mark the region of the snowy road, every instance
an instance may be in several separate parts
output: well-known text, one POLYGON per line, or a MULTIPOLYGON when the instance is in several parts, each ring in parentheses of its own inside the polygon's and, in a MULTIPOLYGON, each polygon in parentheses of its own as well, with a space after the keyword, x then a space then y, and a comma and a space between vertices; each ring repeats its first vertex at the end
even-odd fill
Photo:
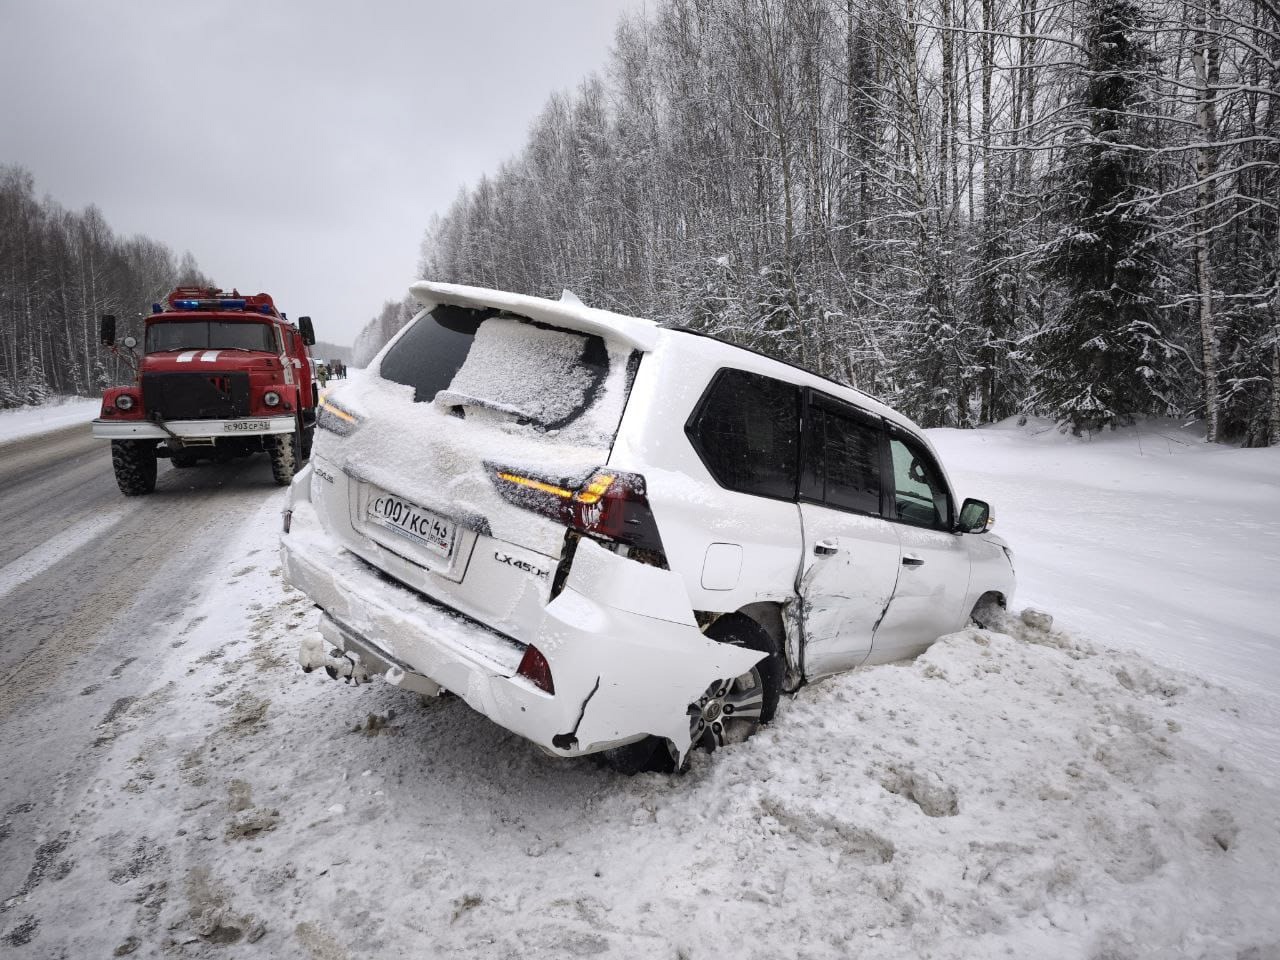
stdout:
MULTIPOLYGON (((1274 810, 1275 765, 1249 754, 1276 699, 1251 687, 1242 695, 1131 651, 1144 648, 1134 622, 1165 617, 1162 590, 1175 591, 1178 556, 1164 559, 1136 518, 1125 534, 1130 542, 1097 551, 1117 516, 1140 516, 1103 488, 1086 494, 1071 491, 1125 462, 1113 450, 1060 443, 1051 455, 1030 439, 956 434, 944 451, 956 474, 995 503, 1002 530, 1017 546, 1027 594, 1085 634, 1043 633, 1009 623, 1009 635, 969 630, 945 639, 912 664, 876 667, 805 688, 752 741, 705 758, 685 777, 616 777, 587 762, 554 761, 450 699, 424 703, 383 683, 355 689, 296 668, 297 639, 315 627, 315 612, 278 580, 279 493, 261 462, 162 473, 156 497, 127 502, 113 490, 105 449, 67 434, 0 456, 5 672, 17 671, 0 693, 0 955, 16 960, 85 956, 354 960, 367 957, 989 957, 1116 959, 1280 956, 1280 823, 1274 810), (1132 589, 1095 589, 1090 603, 1076 604, 1073 575, 1105 582, 1141 556, 1149 575, 1132 589), (1074 509, 1055 517, 1030 505, 1077 497, 1074 509)), ((1234 509, 1243 523, 1266 526, 1275 480, 1231 481, 1242 472, 1230 455, 1191 471, 1219 493, 1205 506, 1206 523, 1187 526, 1187 552, 1223 549, 1207 510, 1234 509)), ((1254 616, 1274 614, 1276 599, 1243 584, 1263 608, 1197 612, 1196 630, 1229 647, 1233 631, 1250 628, 1258 675, 1279 667, 1254 616)), ((1147 478, 1155 511, 1172 509, 1182 495, 1178 471, 1147 478)), ((1184 667, 1211 660, 1190 629, 1163 651, 1184 667)))
MULTIPOLYGON (((92 438, 85 424, 0 445, 0 723, 5 761, 0 766, 0 815, 8 807, 34 804, 33 816, 56 832, 48 802, 90 777, 100 759, 98 727, 105 717, 118 714, 152 685, 155 667, 173 653, 162 636, 171 631, 186 607, 207 588, 208 561, 226 549, 229 534, 243 522, 244 509, 280 495, 264 459, 176 472, 162 462, 155 495, 129 500, 120 495, 113 477, 108 443, 92 438)), ((0 891, 19 889, 31 864, 22 858, 0 855, 0 891)))

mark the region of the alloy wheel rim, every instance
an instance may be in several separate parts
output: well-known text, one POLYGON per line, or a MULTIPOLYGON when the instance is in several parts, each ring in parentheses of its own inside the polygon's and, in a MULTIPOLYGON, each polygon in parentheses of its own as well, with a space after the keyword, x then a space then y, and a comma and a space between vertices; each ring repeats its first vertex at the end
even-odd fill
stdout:
POLYGON ((752 667, 749 671, 735 678, 718 680, 709 686, 703 696, 689 706, 691 742, 711 751, 732 743, 739 743, 751 736, 760 725, 764 699, 764 680, 757 667, 752 667))

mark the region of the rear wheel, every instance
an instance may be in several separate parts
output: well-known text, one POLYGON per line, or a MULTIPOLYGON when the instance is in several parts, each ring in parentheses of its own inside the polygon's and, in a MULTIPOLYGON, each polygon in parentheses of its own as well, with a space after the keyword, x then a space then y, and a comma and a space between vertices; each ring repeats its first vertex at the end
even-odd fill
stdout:
MULTIPOLYGON (((753 620, 741 613, 720 617, 704 634, 710 639, 767 653, 766 657, 741 676, 714 681, 699 700, 688 706, 692 744, 709 752, 725 745, 744 741, 773 718, 780 698, 784 673, 782 654, 771 636, 753 620)), ((603 760, 614 771, 628 775, 644 772, 671 772, 676 769, 671 749, 665 740, 651 736, 638 742, 603 752, 603 760)))
POLYGON ((273 477, 277 485, 286 486, 291 483, 296 469, 301 458, 297 431, 291 433, 273 435, 268 438, 268 451, 270 455, 273 477))
POLYGON ((301 460, 304 462, 310 459, 314 435, 315 426, 309 426, 302 430, 300 448, 301 446, 301 460))
POLYGON ((688 707, 691 741, 709 752, 732 743, 745 741, 774 717, 782 688, 784 669, 781 653, 771 636, 753 620, 739 613, 718 618, 706 631, 707 638, 763 652, 768 655, 740 676, 718 680, 709 685, 702 697, 688 707))
POLYGON ((175 453, 170 455, 171 464, 176 468, 183 469, 194 467, 197 463, 197 458, 194 454, 186 453, 175 453))
POLYGON ((156 442, 144 440, 112 440, 112 463, 118 487, 125 496, 136 496, 149 494, 154 491, 157 473, 156 442))

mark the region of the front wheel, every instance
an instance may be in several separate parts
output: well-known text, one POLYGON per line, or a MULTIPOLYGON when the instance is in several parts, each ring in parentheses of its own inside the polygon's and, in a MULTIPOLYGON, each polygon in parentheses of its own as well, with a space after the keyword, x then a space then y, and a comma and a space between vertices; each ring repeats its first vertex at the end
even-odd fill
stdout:
POLYGON ((268 451, 270 456, 273 476, 276 485, 289 486, 301 459, 298 435, 296 431, 291 433, 272 435, 268 440, 268 451))
POLYGON ((152 493, 155 488, 157 473, 156 442, 144 440, 112 440, 112 460, 115 477, 119 488, 125 496, 138 496, 152 493))

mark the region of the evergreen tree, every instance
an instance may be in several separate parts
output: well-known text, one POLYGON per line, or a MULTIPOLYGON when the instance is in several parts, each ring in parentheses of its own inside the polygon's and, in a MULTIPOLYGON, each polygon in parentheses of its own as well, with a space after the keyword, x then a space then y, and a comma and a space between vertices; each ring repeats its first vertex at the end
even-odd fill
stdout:
POLYGON ((1040 379, 1040 403, 1076 433, 1129 423, 1138 415, 1166 411, 1173 388, 1168 376, 1175 347, 1165 338, 1157 310, 1160 276, 1150 199, 1150 166, 1140 148, 1150 142, 1146 80, 1150 54, 1138 37, 1140 10, 1131 0, 1090 0, 1087 18, 1085 80, 1079 93, 1085 121, 1079 140, 1067 148, 1064 167, 1062 227, 1046 254, 1045 271, 1061 292, 1054 318, 1034 343, 1040 379))

